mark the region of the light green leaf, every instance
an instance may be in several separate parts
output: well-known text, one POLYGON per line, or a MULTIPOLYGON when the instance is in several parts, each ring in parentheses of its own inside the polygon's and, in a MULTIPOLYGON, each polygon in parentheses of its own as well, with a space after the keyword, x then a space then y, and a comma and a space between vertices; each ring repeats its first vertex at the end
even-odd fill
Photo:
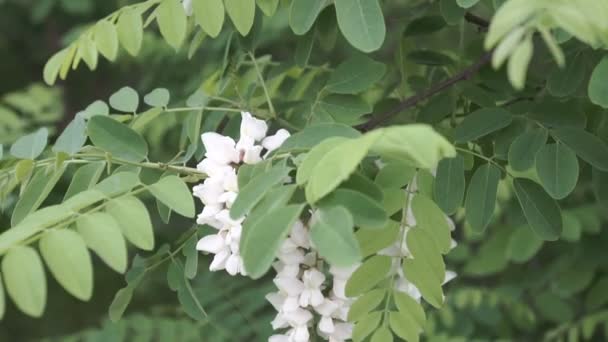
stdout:
POLYGON ((87 246, 97 254, 106 264, 119 273, 125 273, 127 266, 127 248, 126 243, 118 224, 114 218, 106 213, 98 212, 81 216, 76 222, 78 232, 84 240, 87 246))
POLYGON ((87 138, 86 133, 86 124, 84 119, 80 116, 76 116, 68 125, 62 133, 57 139, 52 149, 55 152, 63 152, 72 155, 80 151, 80 150, 85 143, 87 138))
POLYGON ((391 257, 376 255, 368 259, 352 274, 345 287, 345 294, 349 297, 356 297, 374 288, 379 283, 384 280, 387 276, 391 266, 391 257))
POLYGON ((120 111, 131 113, 135 113, 139 104, 139 96, 137 92, 133 88, 129 87, 123 87, 113 94, 111 96, 109 100, 110 106, 120 111))
POLYGON ((96 46, 94 41, 88 36, 82 36, 78 43, 78 49, 77 54, 79 54, 88 66, 90 70, 94 70, 97 66, 98 60, 98 54, 96 46))
POLYGON ((546 145, 539 151, 536 157, 536 170, 541 184, 553 199, 562 199, 572 192, 576 186, 579 174, 579 167, 578 160, 575 153, 569 148, 560 143, 546 145))
POLYGON ((48 196, 63 174, 65 168, 63 167, 56 170, 52 174, 47 174, 47 170, 40 168, 34 175, 21 195, 13 211, 11 218, 11 225, 14 226, 21 222, 25 217, 40 207, 40 206, 48 196))
POLYGON ((562 221, 560 208, 556 202, 543 190, 541 186, 528 179, 516 178, 513 182, 515 193, 523 210, 525 216, 531 228, 541 239, 546 240, 553 241, 558 239, 562 230, 562 221))
POLYGON ((393 336, 388 327, 389 326, 382 325, 374 332, 370 340, 370 342, 393 342, 393 336))
POLYGON ((502 108, 482 108, 466 116, 464 120, 454 130, 454 138, 456 142, 466 142, 475 140, 510 125, 513 119, 511 113, 502 108))
POLYGON ((354 229, 353 217, 343 206, 330 207, 326 209, 322 207, 317 213, 310 231, 310 236, 311 240, 317 248, 319 255, 336 267, 350 267, 361 260, 361 253, 356 239, 354 233, 354 229))
POLYGON ((175 50, 179 50, 186 36, 187 30, 187 17, 183 7, 179 0, 163 0, 156 10, 156 19, 161 33, 169 45, 171 45, 175 50))
POLYGON ((240 190, 238 195, 230 210, 230 215, 233 219, 237 219, 249 213, 253 208, 264 196, 271 188, 284 180, 291 170, 292 169, 282 164, 277 164, 269 170, 255 177, 246 185, 240 190))
POLYGON ((77 298, 84 301, 88 301, 91 297, 93 289, 93 274, 91 258, 84 241, 80 235, 69 229, 63 229, 50 231, 42 235, 40 242, 40 250, 43 257, 52 274, 62 287, 68 292, 77 298))
POLYGON ((332 137, 322 141, 307 153, 302 162, 298 168, 296 176, 296 183, 299 185, 303 185, 307 183, 309 179, 314 168, 317 166, 320 159, 331 150, 338 144, 346 139, 342 137, 332 137))
POLYGON ((256 2, 258 6, 262 11, 265 15, 270 17, 274 15, 276 12, 277 8, 279 4, 279 0, 256 0, 256 2))
POLYGON ((437 168, 434 190, 434 198, 438 206, 448 215, 454 214, 461 206, 464 196, 465 191, 464 158, 458 154, 455 158, 447 158, 440 161, 437 168))
POLYGON ((424 328, 426 321, 426 316, 424 311, 420 303, 419 303, 407 294, 399 291, 393 291, 394 300, 397 307, 401 315, 406 315, 410 317, 415 326, 421 333, 424 328))
POLYGON ((112 197, 130 190, 134 187, 139 184, 139 180, 137 174, 133 172, 118 172, 105 179, 95 186, 95 189, 98 190, 107 196, 112 197))
POLYGON ((428 276, 432 275, 436 285, 441 285, 445 278, 445 266, 441 252, 438 248, 433 235, 432 231, 422 226, 416 226, 408 231, 406 238, 407 245, 416 263, 422 263, 427 270, 428 276))
POLYGON ((209 0, 205 1, 193 1, 193 9, 196 21, 207 34, 214 38, 218 36, 221 31, 225 16, 224 4, 223 4, 222 0, 209 0))
POLYGON ((120 228, 127 239, 136 246, 145 250, 152 250, 154 246, 154 232, 147 209, 142 202, 135 197, 131 196, 125 196, 109 201, 106 207, 106 211, 118 222, 120 228))
POLYGON ((198 260, 199 254, 196 248, 196 246, 198 239, 197 234, 193 234, 191 238, 187 241, 182 250, 182 253, 186 258, 184 266, 184 275, 189 279, 194 279, 197 273, 198 269, 198 260))
POLYGON ((366 52, 371 52, 380 48, 385 40, 386 30, 383 14, 378 0, 335 0, 336 13, 339 28, 342 33, 348 42, 359 50, 366 52))
POLYGON ((144 96, 144 103, 154 107, 166 107, 169 103, 170 99, 170 95, 169 91, 165 88, 156 88, 151 92, 144 96))
POLYGON ((356 232, 356 236, 361 250, 362 256, 365 257, 372 255, 394 243, 398 237, 400 230, 399 223, 394 221, 390 221, 384 228, 371 230, 369 229, 361 229, 356 232))
POLYGON ((96 44, 98 51, 105 57, 112 62, 116 59, 118 50, 118 37, 117 33, 116 28, 113 24, 106 20, 100 20, 95 26, 93 30, 94 34, 94 40, 96 44))
POLYGON ((354 301, 348 312, 348 322, 354 322, 358 321, 362 319, 373 310, 377 308, 386 296, 386 289, 377 289, 366 293, 361 296, 354 301))
POLYGON ((428 271, 428 264, 418 259, 405 259, 403 262, 403 271, 406 279, 415 285, 421 293, 423 298, 430 304, 436 308, 440 308, 443 302, 443 295, 441 286, 443 279, 439 281, 434 273, 428 271))
POLYGON ((239 33, 243 36, 247 36, 251 29, 253 25, 255 16, 255 0, 224 0, 224 5, 229 16, 239 33))
POLYGON ((529 226, 525 225, 516 228, 515 232, 511 236, 506 251, 506 257, 516 263, 524 263, 529 261, 541 248, 543 244, 543 240, 536 235, 529 226))
POLYGON ((387 214, 382 207, 380 203, 360 192, 348 189, 338 189, 321 200, 318 205, 322 208, 337 207, 343 207, 349 211, 354 221, 354 225, 361 228, 379 229, 384 227, 388 220, 387 214))
POLYGON ((0 273, 0 318, 1 320, 4 316, 6 309, 6 301, 2 278, 0 273))
POLYGON ((321 11, 327 4, 327 0, 294 0, 291 4, 289 16, 289 24, 295 34, 302 35, 309 31, 321 11))
POLYGON ((512 143, 509 149, 508 158, 510 167, 514 170, 522 172, 534 167, 536 157, 538 152, 545 144, 547 140, 548 134, 546 130, 541 128, 536 128, 527 131, 518 136, 512 143))
POLYGON ((413 214, 416 220, 416 226, 427 231, 434 241, 438 250, 442 253, 446 254, 450 249, 451 242, 450 229, 440 208, 430 199, 426 195, 420 194, 415 195, 412 201, 411 206, 413 214))
POLYGON ((169 207, 169 208, 183 216, 191 218, 195 216, 195 208, 193 198, 189 189, 185 182, 175 175, 171 175, 163 178, 156 183, 149 186, 148 189, 157 199, 169 207))
POLYGON ((14 157, 22 159, 36 159, 43 151, 47 144, 48 134, 48 130, 45 128, 41 128, 33 133, 24 136, 18 139, 11 147, 10 152, 14 157))
POLYGON ((269 212, 252 226, 246 240, 241 242, 241 247, 240 251, 243 259, 245 269, 252 278, 257 279, 264 275, 270 268, 272 263, 281 244, 287 236, 293 225, 299 217, 304 207, 303 205, 290 205, 282 208, 275 209, 269 212))
POLYGON ((130 302, 132 298, 133 294, 133 287, 128 286, 117 291, 111 304, 108 310, 109 314, 110 320, 115 323, 119 321, 130 302))
POLYGON ((67 54, 67 49, 63 49, 54 54, 47 62, 44 67, 43 72, 43 78, 46 84, 51 85, 55 83, 61 67, 67 54))
MULTIPOLYGON (((356 94, 364 91, 368 89, 377 82, 384 76, 386 69, 385 65, 370 58, 364 55, 356 54, 342 63, 332 72, 328 81, 326 88, 330 92, 342 94, 356 94)), ((360 0, 347 0, 354 2, 360 0)))
POLYGON ((472 7, 478 3, 480 1, 478 0, 456 0, 456 3, 461 7, 467 9, 472 7))
POLYGON ((122 45, 131 56, 136 56, 139 52, 141 48, 143 39, 143 23, 141 13, 136 9, 126 7, 122 10, 117 22, 117 32, 119 40, 122 45))
POLYGON ((608 145, 595 135, 593 135, 581 128, 569 127, 562 127, 551 131, 551 135, 569 147, 582 159, 596 168, 601 171, 608 171, 608 145))
POLYGON ((354 342, 360 342, 365 340, 365 338, 369 336, 379 325, 382 318, 382 312, 377 311, 369 314, 360 319, 354 327, 352 336, 354 342))
POLYGON ((113 119, 105 116, 95 116, 89 120, 87 128, 88 134, 93 144, 111 154, 116 158, 124 159, 129 161, 138 162, 146 158, 148 151, 148 147, 146 142, 137 132, 113 119))
POLYGON ((608 56, 605 56, 598 64, 594 69, 589 82, 588 89, 588 95, 591 102, 595 104, 604 108, 608 108, 608 56))
POLYGON ((534 45, 530 36, 521 42, 515 49, 510 57, 507 69, 508 78, 515 89, 520 90, 524 89, 528 67, 533 55, 534 45))
POLYGON ((7 292, 9 296, 20 310, 30 316, 36 317, 40 317, 43 313, 46 302, 47 289, 46 286, 46 279, 42 263, 38 254, 33 248, 25 246, 15 246, 9 250, 2 260, 2 272, 7 292))
POLYGON ((479 233, 483 232, 490 222, 494 212, 496 202, 498 186, 501 174, 499 168, 489 163, 479 167, 472 176, 468 188, 465 202, 466 218, 467 221, 475 232, 479 233))
POLYGON ((84 111, 79 113, 78 115, 87 120, 94 116, 98 115, 102 115, 106 116, 109 115, 109 108, 107 104, 103 101, 101 100, 96 100, 96 101, 90 104, 84 111))

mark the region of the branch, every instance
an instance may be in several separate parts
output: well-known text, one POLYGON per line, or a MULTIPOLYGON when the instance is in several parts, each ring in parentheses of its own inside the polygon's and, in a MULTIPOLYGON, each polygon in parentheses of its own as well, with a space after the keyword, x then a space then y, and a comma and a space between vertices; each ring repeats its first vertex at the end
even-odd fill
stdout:
POLYGON ((489 21, 470 12, 466 12, 464 17, 467 22, 477 25, 481 29, 485 31, 487 31, 488 27, 489 27, 490 23, 489 21))
POLYGON ((448 88, 461 81, 468 80, 484 66, 488 64, 491 60, 493 51, 491 51, 486 53, 475 63, 456 75, 446 80, 441 82, 422 92, 412 96, 401 102, 398 106, 387 112, 378 115, 370 119, 367 123, 357 126, 358 129, 364 131, 368 131, 381 124, 395 115, 407 109, 414 107, 419 103, 432 97, 438 93, 448 88))

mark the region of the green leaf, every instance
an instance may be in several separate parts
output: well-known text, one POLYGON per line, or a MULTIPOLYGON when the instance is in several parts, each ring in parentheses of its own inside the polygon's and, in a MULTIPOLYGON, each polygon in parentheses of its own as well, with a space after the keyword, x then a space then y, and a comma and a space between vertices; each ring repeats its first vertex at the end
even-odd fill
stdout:
POLYGON ((336 188, 340 183, 349 178, 366 155, 373 143, 377 140, 379 136, 376 131, 365 135, 357 139, 350 139, 337 144, 319 160, 318 164, 312 171, 309 181, 306 187, 306 197, 309 203, 314 203, 328 194, 336 188))
POLYGON ((545 145, 539 152, 536 157, 536 170, 542 186, 554 199, 562 199, 572 192, 576 186, 579 174, 579 167, 578 160, 575 153, 569 148, 559 143, 545 145))
POLYGON ((366 293, 361 296, 354 301, 348 312, 348 322, 354 322, 358 321, 362 319, 373 310, 377 308, 386 296, 386 289, 377 289, 366 293))
POLYGON ((305 35, 301 38, 298 39, 295 51, 294 59, 296 63, 299 67, 304 68, 308 65, 308 63, 316 37, 316 31, 310 31, 305 35))
POLYGON ((295 34, 302 35, 309 31, 321 11, 327 4, 327 0, 293 0, 290 7, 289 20, 290 26, 295 34))
POLYGON ((187 241, 182 250, 182 254, 186 257, 184 268, 184 275, 189 279, 194 279, 197 273, 198 269, 198 260, 199 254, 196 248, 196 246, 198 239, 197 235, 193 234, 191 238, 187 241))
POLYGON ((79 54, 88 66, 90 70, 94 70, 97 66, 98 62, 98 54, 96 46, 93 40, 88 36, 84 36, 79 40, 77 54, 79 54))
POLYGON ((557 203, 543 190, 541 186, 527 179, 515 178, 513 182, 515 193, 523 210, 525 216, 531 228, 541 239, 546 240, 553 241, 558 239, 562 230, 562 225, 561 212, 557 203))
POLYGON ((2 272, 7 292, 9 296, 20 310, 30 316, 35 317, 40 317, 44 310, 47 295, 46 280, 41 260, 38 254, 33 248, 25 246, 15 246, 9 250, 2 260, 2 272))
POLYGON ((1 320, 4 316, 6 309, 6 302, 5 293, 2 280, 1 273, 0 276, 0 318, 1 320))
POLYGON ((224 5, 222 0, 209 0, 207 1, 193 1, 192 4, 196 21, 207 34, 214 38, 218 36, 221 31, 225 17, 224 5))
POLYGON ((76 224, 79 233, 82 237, 88 247, 92 250, 111 268, 120 273, 125 273, 127 266, 127 248, 126 243, 118 224, 114 218, 106 213, 95 212, 87 215, 83 215, 78 219, 76 224))
POLYGON ((87 128, 88 134, 93 144, 109 153, 114 157, 134 162, 138 162, 146 158, 148 151, 148 147, 146 142, 137 132, 113 119, 105 116, 95 116, 89 120, 87 128))
POLYGON ((361 250, 362 256, 366 257, 376 253, 381 250, 393 244, 398 237, 400 230, 399 223, 394 221, 390 221, 384 228, 371 230, 367 229, 361 229, 356 232, 356 237, 361 250))
POLYGON ((66 169, 62 167, 51 174, 47 174, 47 170, 40 168, 34 175, 26 187, 14 208, 11 218, 11 225, 14 226, 21 222, 25 217, 40 207, 40 206, 48 196, 63 174, 66 169))
POLYGON ((435 274, 427 271, 428 264, 418 259, 405 259, 403 262, 403 271, 406 279, 416 286, 425 300, 435 308, 440 308, 443 302, 443 296, 441 286, 443 280, 438 280, 435 274))
POLYGON ((95 186, 95 189, 98 190, 107 196, 112 197, 130 190, 134 187, 139 184, 139 180, 137 174, 133 172, 118 172, 105 179, 95 186))
POLYGON ((139 96, 137 92, 133 88, 129 87, 123 87, 113 94, 111 96, 109 100, 110 106, 120 111, 131 113, 135 113, 139 104, 139 96))
MULTIPOLYGON (((326 87, 327 90, 333 93, 346 94, 356 94, 364 91, 368 89, 377 82, 384 76, 386 69, 385 65, 370 58, 364 55, 357 54, 340 64, 331 74, 326 87)), ((354 2, 360 0, 347 0, 354 2)))
POLYGON ((68 292, 77 298, 84 301, 88 301, 91 297, 93 289, 93 274, 91 258, 84 241, 81 236, 72 230, 66 229, 48 231, 43 235, 40 241, 40 250, 43 257, 52 274, 62 287, 68 292))
POLYGON ((383 14, 378 0, 335 0, 336 13, 339 28, 342 33, 348 42, 356 48, 365 52, 371 52, 380 48, 385 40, 386 30, 383 14))
POLYGON ((67 53, 67 49, 63 49, 54 54, 47 62, 44 67, 43 72, 43 78, 46 84, 50 85, 54 84, 56 80, 67 53))
POLYGON ((465 12, 463 8, 458 5, 455 1, 451 0, 441 0, 440 7, 441 13, 446 22, 450 25, 455 25, 459 23, 463 19, 465 12))
POLYGON ((139 248, 146 250, 152 250, 154 246, 154 232, 147 209, 142 202, 135 197, 131 196, 125 196, 109 201, 106 207, 106 211, 118 222, 120 228, 125 237, 132 243, 139 248))
POLYGON ((437 15, 433 15, 429 16, 426 16, 414 19, 409 23, 405 30, 403 34, 405 37, 421 35, 426 35, 437 32, 446 26, 446 23, 442 17, 437 15))
POLYGON ((341 188, 348 189, 360 192, 368 196, 374 200, 382 203, 384 197, 383 190, 375 183, 369 178, 365 175, 360 172, 355 172, 344 182, 340 186, 341 188))
POLYGON ((310 231, 310 236, 311 240, 317 248, 319 255, 336 267, 349 267, 355 264, 361 260, 361 253, 353 231, 354 225, 352 216, 344 207, 336 206, 337 207, 321 208, 317 213, 310 231))
POLYGON ((177 51, 181 46, 186 36, 187 30, 187 17, 183 7, 179 0, 163 0, 157 8, 156 11, 156 19, 161 33, 169 45, 170 45, 177 51))
POLYGON ((554 71, 550 74, 547 80, 547 89, 550 94, 556 97, 564 97, 573 95, 581 86, 587 74, 584 56, 582 53, 577 53, 565 66, 554 71))
POLYGON ((510 125, 512 121, 512 114, 503 108, 482 108, 466 116, 464 120, 454 130, 454 138, 456 142, 466 142, 475 140, 510 125))
POLYGON ((243 36, 247 36, 249 33, 253 25, 255 16, 255 0, 224 0, 224 5, 229 16, 239 33, 243 36))
POLYGON ((256 0, 256 2, 258 6, 262 11, 265 15, 270 17, 274 15, 276 12, 277 8, 279 4, 279 0, 256 0))
POLYGON ((608 108, 608 56, 605 56, 598 64, 594 69, 591 75, 588 87, 588 95, 591 102, 595 104, 604 108, 608 108))
POLYGON ((370 342, 393 342, 393 338, 392 334, 387 326, 383 325, 378 328, 373 334, 370 340, 370 342))
POLYGON ((296 150, 305 150, 310 149, 326 139, 334 137, 356 138, 362 135, 358 131, 344 124, 330 123, 325 123, 321 124, 313 125, 308 126, 301 131, 294 134, 287 139, 280 148, 281 151, 296 150))
POLYGON ((480 1, 478 0, 456 0, 456 3, 461 7, 467 9, 472 7, 480 1))
POLYGON ((373 256, 365 261, 351 276, 346 285, 345 294, 349 297, 356 297, 374 288, 375 286, 386 278, 390 270, 391 264, 391 258, 387 256, 383 256, 377 255, 378 256, 373 256))
POLYGON ((407 163, 399 161, 391 161, 388 163, 379 170, 374 181, 382 188, 386 189, 395 188, 402 188, 410 183, 416 173, 416 171, 414 167, 408 165, 407 163))
POLYGON ((116 59, 118 50, 118 37, 117 33, 116 28, 113 24, 106 20, 101 20, 95 25, 93 30, 94 34, 94 38, 98 51, 105 57, 112 62, 116 59))
POLYGON ((442 253, 446 254, 450 250, 451 242, 450 229, 445 218, 445 216, 441 210, 431 199, 424 195, 419 193, 413 197, 411 205, 412 212, 416 220, 416 226, 427 231, 434 241, 438 250, 442 253))
POLYGON ((379 229, 384 227, 388 221, 388 217, 381 204, 364 194, 360 192, 348 189, 337 189, 321 200, 318 205, 322 208, 337 207, 343 207, 349 211, 354 221, 354 225, 361 228, 379 229))
POLYGON ((438 247, 431 231, 423 226, 418 226, 417 226, 409 230, 406 237, 406 243, 416 263, 422 263, 427 270, 428 275, 433 277, 435 281, 433 285, 436 286, 441 286, 445 278, 445 266, 441 252, 438 247))
POLYGON ((183 216, 191 218, 195 216, 195 207, 192 195, 188 187, 183 180, 174 175, 169 175, 161 179, 156 183, 149 186, 148 189, 158 200, 169 207, 169 208, 183 216))
POLYGON ((538 237, 532 230, 531 228, 526 225, 516 228, 514 233, 510 237, 506 252, 506 257, 516 263, 524 263, 529 261, 541 248, 543 244, 543 240, 538 237))
POLYGON ((368 337, 379 325, 382 318, 382 312, 373 312, 367 315, 360 319, 354 327, 352 337, 353 337, 353 341, 358 342, 364 341, 366 337, 368 337))
POLYGON ((154 107, 166 107, 169 103, 170 99, 170 95, 169 91, 165 88, 156 88, 151 92, 144 96, 144 103, 154 107))
POLYGON ((313 115, 322 121, 337 122, 349 125, 356 125, 362 123, 362 115, 371 113, 372 107, 359 97, 351 95, 335 95, 335 94, 326 97, 319 101, 313 108, 313 115))
POLYGON ((238 195, 230 210, 230 215, 233 219, 237 219, 249 213, 253 208, 264 196, 272 187, 282 182, 292 169, 282 164, 277 164, 266 172, 259 175, 254 178, 240 190, 238 195))
POLYGON ((532 129, 523 133, 513 141, 509 149, 508 158, 510 167, 514 170, 522 172, 534 167, 536 157, 538 152, 545 144, 547 140, 548 134, 545 129, 539 128, 541 129, 532 129))
POLYGON ((411 125, 393 126, 379 130, 382 134, 381 138, 377 139, 372 148, 373 151, 379 154, 385 159, 402 161, 411 166, 424 169, 430 169, 436 167, 440 160, 447 157, 456 157, 456 150, 448 141, 434 130, 431 126, 424 124, 409 124, 411 125))
POLYGON ((392 331, 398 336, 403 339, 407 341, 418 341, 421 333, 422 329, 416 326, 416 323, 412 320, 411 316, 406 313, 400 312, 389 312, 389 325, 392 331))
POLYGON ((127 52, 133 56, 136 56, 139 52, 141 48, 143 39, 143 23, 141 14, 137 9, 127 7, 122 10, 117 22, 117 34, 120 42, 127 52))
POLYGON ((33 133, 24 136, 18 139, 11 147, 10 152, 14 157, 22 159, 36 159, 43 151, 47 144, 48 134, 48 130, 45 128, 41 128, 33 133))
POLYGON ((509 60, 507 71, 508 78, 513 86, 516 90, 522 90, 525 85, 527 70, 533 55, 534 44, 530 36, 523 40, 514 50, 509 60))
POLYGON ((133 287, 128 286, 117 291, 110 306, 108 311, 109 313, 110 320, 115 323, 119 321, 124 313, 132 298, 133 294, 133 287))
POLYGON ((499 168, 489 163, 479 167, 473 175, 469 184, 465 202, 466 218, 471 227, 475 232, 479 233, 483 232, 490 222, 494 212, 496 201, 498 186, 501 174, 499 168))
POLYGON ((86 132, 86 124, 84 119, 80 116, 76 116, 68 125, 62 133, 57 139, 52 149, 55 152, 63 152, 72 155, 80 151, 80 150, 84 145, 86 141, 87 137, 86 132))
POLYGON ((253 279, 257 279, 264 275, 270 268, 272 263, 281 244, 287 236, 293 225, 299 217, 304 207, 303 205, 290 205, 282 208, 275 209, 267 213, 267 215, 258 220, 255 225, 251 226, 247 239, 241 242, 241 246, 240 251, 243 258, 244 266, 247 272, 253 279))
POLYGON ((599 138, 581 128, 569 127, 562 127, 551 131, 551 134, 558 140, 562 142, 569 147, 582 159, 596 168, 601 171, 608 171, 608 146, 599 138))
POLYGON ((393 291, 394 300, 397 307, 401 315, 405 315, 410 317, 415 326, 421 333, 424 328, 426 321, 426 316, 421 304, 408 295, 399 291, 393 291))
POLYGON ((338 143, 345 141, 346 139, 342 137, 332 137, 322 141, 308 152, 305 156, 302 162, 298 168, 296 176, 296 183, 299 185, 303 185, 307 183, 314 169, 318 164, 322 157, 335 147, 338 143))
POLYGON ((434 198, 438 206, 448 215, 454 214, 461 206, 464 196, 465 191, 464 158, 458 154, 455 158, 447 158, 440 161, 437 168, 434 190, 434 198))

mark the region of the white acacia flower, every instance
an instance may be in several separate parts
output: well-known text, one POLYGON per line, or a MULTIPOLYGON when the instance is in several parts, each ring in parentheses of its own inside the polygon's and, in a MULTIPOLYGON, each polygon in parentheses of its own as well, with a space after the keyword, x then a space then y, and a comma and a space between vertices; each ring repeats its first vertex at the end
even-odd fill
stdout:
POLYGON ((223 208, 219 205, 206 205, 201 213, 197 217, 197 224, 204 225, 206 224, 217 229, 222 229, 222 223, 214 217, 223 208))
POLYGON ((209 177, 201 184, 197 185, 193 187, 193 192, 194 196, 199 198, 205 205, 217 205, 221 203, 219 198, 225 191, 223 185, 223 180, 218 178, 209 177))
POLYGON ((255 164, 262 161, 261 153, 262 149, 262 146, 256 145, 253 137, 246 135, 242 135, 239 141, 236 146, 236 148, 239 154, 239 160, 247 164, 255 164))
POLYGON ((206 150, 205 156, 214 162, 221 165, 227 165, 231 163, 237 163, 239 160, 239 155, 236 149, 236 143, 232 138, 213 132, 202 133, 201 138, 206 150))
POLYGON ((325 275, 316 269, 305 270, 302 277, 304 288, 300 295, 299 303, 301 307, 313 306, 317 306, 322 304, 324 299, 323 293, 321 292, 321 288, 325 280, 325 275))
POLYGON ((187 16, 191 16, 193 13, 193 11, 192 0, 183 0, 182 3, 182 5, 187 16))
POLYGON ((269 153, 277 149, 283 144, 286 139, 290 137, 290 133, 287 130, 283 129, 279 129, 274 135, 266 137, 262 142, 262 145, 268 152, 269 153))
POLYGON ((228 246, 225 241, 225 238, 218 234, 212 234, 206 236, 202 238, 197 242, 196 249, 204 252, 216 254, 224 250, 228 250, 228 246))
POLYGON ((310 238, 309 233, 304 224, 299 220, 293 225, 290 236, 290 239, 296 246, 307 249, 311 247, 310 242, 310 238))
POLYGON ((334 330, 331 334, 323 335, 329 342, 343 342, 352 338, 353 329, 354 327, 352 323, 339 322, 335 324, 334 330))
POLYGON ((321 315, 321 319, 319 320, 318 327, 319 331, 325 334, 330 334, 334 332, 335 328, 334 320, 332 316, 334 312, 338 309, 338 303, 326 298, 323 303, 319 305, 314 307, 315 311, 321 315))
POLYGON ((241 140, 245 136, 253 138, 256 141, 261 141, 266 135, 268 127, 265 121, 254 118, 249 112, 241 112, 242 122, 241 120, 240 132, 241 140))
POLYGON ((234 172, 234 169, 229 165, 218 163, 211 159, 205 157, 197 166, 197 170, 198 170, 206 174, 210 177, 216 177, 220 178, 225 177, 225 173, 234 172))

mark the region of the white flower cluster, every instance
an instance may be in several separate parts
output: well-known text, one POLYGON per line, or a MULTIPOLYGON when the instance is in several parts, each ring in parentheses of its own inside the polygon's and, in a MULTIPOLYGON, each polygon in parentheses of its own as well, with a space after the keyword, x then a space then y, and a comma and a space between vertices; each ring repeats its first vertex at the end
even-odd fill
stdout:
POLYGON ((237 169, 240 164, 254 164, 260 162, 271 152, 281 146, 284 141, 289 137, 289 132, 283 129, 278 130, 274 136, 266 136, 268 126, 264 121, 256 119, 249 112, 243 112, 240 130, 240 139, 236 143, 232 138, 212 132, 202 134, 201 138, 206 150, 205 157, 196 168, 208 176, 203 183, 193 188, 193 194, 203 202, 204 209, 197 219, 198 224, 206 224, 218 230, 217 234, 205 236, 197 244, 196 249, 208 253, 216 254, 210 266, 210 271, 225 270, 231 275, 241 274, 246 276, 239 250, 239 245, 244 217, 235 220, 230 217, 229 211, 238 194, 237 169))
POLYGON ((272 321, 272 325, 275 330, 283 329, 285 333, 271 336, 270 342, 307 342, 310 338, 309 328, 316 314, 318 319, 317 331, 318 335, 332 342, 344 341, 352 337, 353 324, 347 322, 347 315, 353 300, 346 297, 344 291, 347 280, 358 265, 345 269, 330 267, 329 272, 331 279, 326 279, 320 260, 310 241, 308 228, 299 220, 294 226, 290 235, 283 243, 277 255, 278 259, 273 266, 277 272, 274 282, 279 291, 266 295, 268 300, 278 312, 276 318, 272 321), (333 284, 328 287, 328 280, 333 284))

